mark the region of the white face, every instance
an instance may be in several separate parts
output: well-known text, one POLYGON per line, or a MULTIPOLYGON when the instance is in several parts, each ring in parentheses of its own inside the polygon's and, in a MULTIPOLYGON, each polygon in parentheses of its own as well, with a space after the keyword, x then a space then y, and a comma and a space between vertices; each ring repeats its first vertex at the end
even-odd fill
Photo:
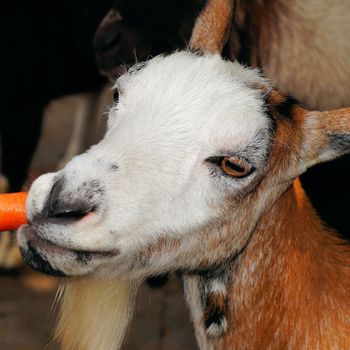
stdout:
MULTIPOLYGON (((29 193, 27 208, 30 225, 22 226, 19 233, 19 243, 25 260, 34 267, 48 273, 68 275, 93 274, 107 276, 125 274, 129 277, 144 278, 152 274, 179 269, 196 269, 225 257, 222 247, 230 245, 233 252, 245 244, 250 232, 242 232, 240 219, 227 237, 222 237, 217 248, 209 248, 219 226, 240 212, 245 196, 257 186, 264 173, 271 141, 269 119, 263 111, 263 101, 260 91, 250 87, 253 82, 265 83, 256 72, 223 60, 218 56, 199 56, 186 52, 179 52, 167 57, 157 57, 131 70, 117 81, 116 86, 119 92, 119 102, 109 111, 108 130, 103 140, 87 152, 75 158, 60 172, 42 176, 35 181, 29 193), (225 156, 236 156, 246 160, 252 167, 251 173, 243 178, 227 176, 217 163, 225 156)), ((253 226, 258 217, 248 217, 249 227, 253 226)), ((258 211, 259 203, 251 211, 258 211)))

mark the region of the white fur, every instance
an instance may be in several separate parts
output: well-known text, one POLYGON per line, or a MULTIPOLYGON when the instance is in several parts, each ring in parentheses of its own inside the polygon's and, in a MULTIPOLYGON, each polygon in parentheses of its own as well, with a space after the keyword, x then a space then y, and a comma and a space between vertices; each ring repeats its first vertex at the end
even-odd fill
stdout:
POLYGON ((220 325, 213 323, 206 329, 206 333, 207 333, 209 337, 217 337, 221 335, 226 332, 227 328, 227 322, 226 318, 223 318, 220 325))
POLYGON ((191 318, 194 328, 197 341, 201 350, 214 350, 213 346, 208 341, 203 325, 203 309, 201 299, 201 295, 199 289, 199 277, 194 275, 192 276, 184 276, 184 294, 186 302, 190 309, 191 318))
MULTIPOLYGON (((226 62, 217 55, 200 57, 186 52, 179 52, 167 57, 157 57, 148 62, 146 66, 138 72, 132 72, 118 79, 117 85, 120 90, 120 101, 110 112, 108 130, 104 139, 86 153, 73 159, 61 172, 40 177, 33 185, 29 195, 27 209, 29 218, 35 217, 42 209, 56 176, 65 176, 65 191, 79 195, 77 191, 81 183, 96 179, 104 188, 104 196, 99 211, 74 225, 43 224, 37 235, 63 248, 82 250, 114 250, 120 253, 110 257, 97 257, 84 266, 77 264, 72 255, 42 250, 43 256, 55 267, 68 274, 79 275, 90 273, 105 276, 126 274, 146 277, 150 273, 159 273, 169 269, 169 259, 157 260, 143 272, 132 270, 133 260, 144 247, 155 242, 166 233, 166 238, 179 239, 221 215, 221 202, 229 194, 234 194, 247 184, 245 180, 237 182, 222 178, 213 179, 204 159, 222 152, 238 152, 253 142, 261 131, 269 130, 269 121, 263 113, 260 93, 248 86, 253 81, 266 84, 257 72, 242 67, 236 63, 226 62), (111 163, 118 164, 118 170, 113 173, 108 170, 111 163)), ((19 234, 19 242, 25 247, 26 236, 19 234)), ((261 149, 265 148, 268 140, 262 139, 261 149)), ((185 251, 182 259, 183 265, 187 262, 185 251)))
POLYGON ((227 293, 226 283, 223 282, 219 280, 215 279, 214 279, 212 283, 210 283, 210 292, 213 293, 217 294, 226 295, 227 293))

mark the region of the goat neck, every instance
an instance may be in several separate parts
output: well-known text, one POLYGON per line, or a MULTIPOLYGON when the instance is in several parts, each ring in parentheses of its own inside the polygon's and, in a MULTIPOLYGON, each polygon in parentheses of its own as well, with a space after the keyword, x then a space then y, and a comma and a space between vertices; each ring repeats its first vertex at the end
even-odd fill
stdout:
POLYGON ((349 247, 342 245, 340 240, 321 223, 300 185, 299 180, 295 180, 292 185, 277 201, 261 220, 254 231, 248 244, 241 254, 213 269, 184 276, 184 287, 186 299, 190 308, 197 338, 201 349, 343 349, 350 347, 348 332, 350 328, 350 305, 347 292, 350 288, 349 247))

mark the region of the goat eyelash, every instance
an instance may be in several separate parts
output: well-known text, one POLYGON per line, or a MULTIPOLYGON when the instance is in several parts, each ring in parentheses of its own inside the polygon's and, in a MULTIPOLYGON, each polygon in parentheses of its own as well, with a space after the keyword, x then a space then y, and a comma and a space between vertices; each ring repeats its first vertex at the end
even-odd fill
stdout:
POLYGON ((224 156, 214 156, 207 158, 205 161, 208 163, 214 164, 215 165, 220 166, 220 165, 224 158, 224 156))

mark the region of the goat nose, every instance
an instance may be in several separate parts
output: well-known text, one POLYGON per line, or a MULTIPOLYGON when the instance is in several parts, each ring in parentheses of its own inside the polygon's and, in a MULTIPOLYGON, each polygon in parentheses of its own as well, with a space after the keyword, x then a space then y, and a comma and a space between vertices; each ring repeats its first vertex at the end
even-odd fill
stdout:
POLYGON ((84 200, 74 199, 70 198, 70 196, 63 192, 64 186, 64 179, 60 179, 55 182, 52 188, 48 198, 48 218, 63 219, 71 219, 78 220, 80 219, 93 210, 93 206, 85 201, 84 200))
POLYGON ((112 50, 116 49, 120 44, 123 38, 121 30, 117 29, 102 33, 104 34, 99 37, 97 37, 94 41, 94 48, 97 53, 105 53, 112 50))

